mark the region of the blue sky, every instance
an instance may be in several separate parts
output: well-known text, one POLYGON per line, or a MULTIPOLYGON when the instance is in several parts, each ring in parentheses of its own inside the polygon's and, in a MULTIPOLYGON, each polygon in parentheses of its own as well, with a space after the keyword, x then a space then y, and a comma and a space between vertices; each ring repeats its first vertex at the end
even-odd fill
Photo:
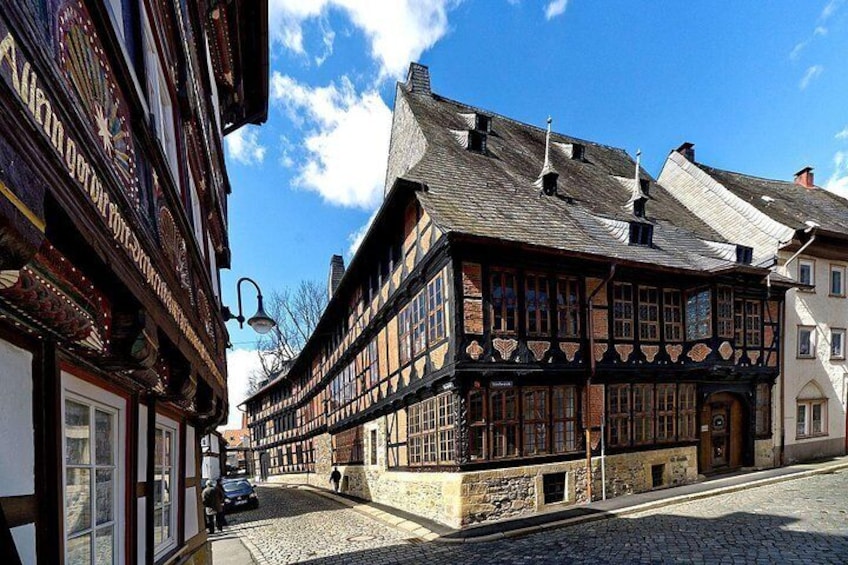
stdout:
MULTIPOLYGON (((745 2, 634 2, 594 0, 270 0, 271 66, 269 119, 264 126, 244 128, 226 139, 227 166, 233 191, 229 204, 232 269, 222 273, 224 303, 235 304, 235 280, 243 275, 256 279, 266 293, 309 279, 325 280, 331 254, 340 253, 349 258, 354 242, 381 201, 395 82, 404 78, 410 59, 429 65, 434 92, 539 126, 551 115, 555 131, 635 151, 641 147, 644 167, 656 177, 667 153, 685 140, 695 143, 698 160, 717 167, 788 180, 804 165, 815 167, 817 185, 848 194, 848 0, 745 2)), ((239 420, 233 405, 242 399, 247 373, 255 367, 254 334, 229 323, 234 350, 230 355, 232 425, 239 420)))

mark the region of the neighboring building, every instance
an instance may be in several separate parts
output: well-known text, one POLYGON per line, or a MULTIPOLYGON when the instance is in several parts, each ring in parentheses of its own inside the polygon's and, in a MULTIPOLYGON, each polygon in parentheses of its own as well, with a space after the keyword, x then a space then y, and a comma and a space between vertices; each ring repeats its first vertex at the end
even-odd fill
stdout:
POLYGON ((221 315, 218 270, 229 265, 226 212, 229 189, 221 136, 247 123, 263 122, 267 106, 267 5, 266 1, 30 0, 4 3, 0 11, 0 454, 0 554, 27 563, 202 563, 211 561, 199 497, 199 437, 227 417, 225 349, 228 339, 221 315))
POLYGON ((781 387, 775 387, 775 410, 776 458, 779 463, 845 454, 848 447, 846 407, 848 400, 848 363, 845 355, 848 306, 846 299, 846 267, 848 263, 848 200, 815 186, 812 168, 807 167, 797 173, 793 182, 766 179, 712 168, 696 161, 692 144, 685 144, 668 156, 659 180, 682 203, 726 238, 744 239, 754 250, 754 263, 774 267, 775 272, 795 280, 797 287, 786 294, 781 387))
POLYGON ((274 381, 246 400, 255 459, 267 465, 272 480, 326 484, 333 463, 341 467, 344 491, 459 527, 602 497, 600 459, 586 467, 585 428, 591 424, 596 455, 604 427, 606 494, 614 496, 694 481, 699 474, 772 463, 771 389, 779 369, 779 313, 787 279, 772 275, 770 295, 765 282, 769 269, 752 264, 746 237, 725 238, 680 205, 622 150, 544 131, 431 93, 428 68, 413 63, 407 82, 397 86, 385 201, 338 285, 322 318, 285 379, 274 381), (746 315, 734 318, 736 301, 744 303, 746 315))
POLYGON ((221 477, 226 475, 226 443, 221 433, 216 431, 212 431, 202 437, 200 442, 201 460, 201 477, 204 482, 210 480, 214 481, 221 477))
POLYGON ((221 434, 225 443, 226 467, 230 470, 234 470, 240 472, 248 472, 248 465, 247 461, 251 451, 250 438, 250 433, 247 427, 246 414, 243 414, 243 428, 239 429, 222 430, 221 434))

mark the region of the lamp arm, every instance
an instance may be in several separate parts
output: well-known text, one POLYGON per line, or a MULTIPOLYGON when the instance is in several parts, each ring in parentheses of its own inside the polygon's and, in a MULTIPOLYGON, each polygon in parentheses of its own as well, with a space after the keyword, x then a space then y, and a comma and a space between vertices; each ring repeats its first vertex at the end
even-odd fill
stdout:
POLYGON ((237 292, 238 314, 236 318, 239 323, 239 327, 242 328, 245 320, 243 312, 241 288, 242 283, 246 281, 252 284, 255 288, 257 292, 259 302, 262 303, 262 295, 261 290, 255 281, 248 277, 242 277, 237 282, 237 292))

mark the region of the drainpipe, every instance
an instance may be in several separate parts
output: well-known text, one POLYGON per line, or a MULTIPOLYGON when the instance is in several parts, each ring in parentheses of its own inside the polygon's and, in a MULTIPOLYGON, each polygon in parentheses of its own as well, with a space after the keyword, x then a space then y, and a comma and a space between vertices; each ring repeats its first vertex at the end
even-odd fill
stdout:
POLYGON ((587 299, 587 328, 589 344, 589 349, 590 371, 587 379, 585 415, 587 425, 585 431, 586 439, 587 491, 587 503, 592 503, 592 478, 591 429, 591 387, 593 378, 596 372, 596 363, 594 353, 593 301, 595 297, 600 290, 608 285, 615 275, 616 269, 616 263, 610 265, 610 271, 607 277, 591 294, 587 299))
MULTIPOLYGON (((778 456, 778 465, 783 466, 785 462, 784 460, 785 450, 785 384, 786 380, 785 371, 785 319, 786 321, 785 308, 786 302, 784 297, 784 308, 781 308, 780 333, 780 363, 779 386, 780 390, 779 399, 779 433, 778 456)), ((804 232, 812 233, 808 241, 797 250, 785 263, 784 267, 788 268, 791 263, 810 245, 815 241, 816 235, 814 232, 816 226, 812 225, 804 232)), ((770 279, 771 271, 767 276, 767 291, 770 296, 770 290, 771 286, 770 279)))

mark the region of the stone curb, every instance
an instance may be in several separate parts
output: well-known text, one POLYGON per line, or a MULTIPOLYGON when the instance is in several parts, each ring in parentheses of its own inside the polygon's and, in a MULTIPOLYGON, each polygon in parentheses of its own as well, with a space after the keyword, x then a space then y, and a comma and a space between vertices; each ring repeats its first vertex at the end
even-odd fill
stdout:
POLYGON ((821 474, 825 474, 848 468, 848 461, 837 464, 791 474, 767 478, 725 487, 720 487, 701 492, 688 494, 603 512, 560 520, 548 523, 475 537, 463 538, 449 538, 439 537, 433 540, 438 543, 453 544, 488 542, 508 538, 518 537, 549 530, 618 517, 622 517, 659 508, 763 486, 805 478, 821 474))

